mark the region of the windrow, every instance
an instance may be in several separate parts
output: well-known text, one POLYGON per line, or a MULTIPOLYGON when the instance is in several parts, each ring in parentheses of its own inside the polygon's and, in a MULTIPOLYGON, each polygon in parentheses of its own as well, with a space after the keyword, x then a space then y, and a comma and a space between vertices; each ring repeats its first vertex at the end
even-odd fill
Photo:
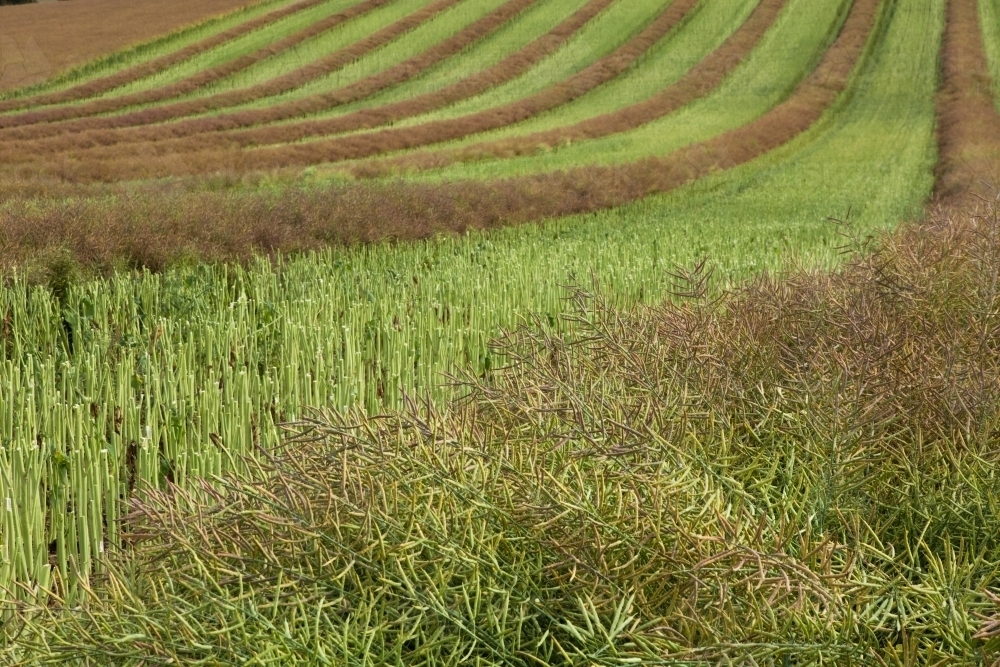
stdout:
POLYGON ((461 148, 419 152, 349 167, 354 176, 367 177, 382 176, 395 171, 438 168, 457 162, 465 162, 492 157, 504 158, 535 153, 543 146, 552 146, 574 141, 600 138, 634 129, 667 115, 710 93, 754 50, 786 4, 788 0, 762 0, 744 24, 717 49, 680 79, 649 99, 613 112, 599 115, 571 125, 506 139, 481 143, 461 148))
POLYGON ((290 35, 254 52, 238 57, 233 60, 197 73, 181 81, 149 90, 107 99, 100 99, 69 107, 28 112, 0 120, 0 127, 12 127, 60 121, 114 112, 134 106, 153 104, 190 94, 204 87, 240 72, 264 60, 289 50, 302 43, 340 26, 344 23, 388 4, 393 0, 365 0, 358 4, 314 23, 307 28, 290 35))
POLYGON ((275 22, 322 4, 328 0, 303 0, 241 24, 183 48, 146 62, 119 71, 114 74, 74 86, 64 90, 8 100, 0 101, 0 113, 15 111, 32 107, 70 103, 103 94, 120 87, 160 73, 189 59, 268 26, 275 22))
MULTIPOLYGON (((117 116, 81 118, 60 123, 43 124, 23 127, 8 118, 0 117, 0 138, 28 140, 54 136, 65 133, 89 130, 131 127, 157 123, 246 103, 287 92, 340 69, 357 59, 393 41, 463 1, 461 0, 435 0, 434 2, 355 43, 294 71, 251 87, 137 111, 117 116)), ((375 3, 387 0, 370 0, 375 3)))
MULTIPOLYGON (((169 125, 88 132, 28 142, 6 142, 0 149, 0 155, 5 161, 34 160, 40 155, 94 147, 112 147, 110 156, 122 157, 135 151, 149 149, 135 145, 141 142, 161 142, 155 147, 159 153, 193 151, 217 148, 289 141, 309 135, 311 129, 301 129, 299 124, 257 129, 235 135, 221 133, 230 129, 264 124, 302 116, 364 99, 388 88, 408 81, 455 55, 504 26, 539 0, 509 0, 505 4, 455 35, 420 54, 386 70, 334 91, 271 107, 241 111, 210 117, 183 120, 169 125)), ((359 128, 373 126, 445 106, 450 103, 476 94, 519 75, 563 44, 580 28, 616 0, 591 0, 588 4, 550 32, 495 66, 438 91, 405 101, 355 113, 335 120, 359 128)), ((332 121, 313 121, 303 124, 308 128, 332 121)))
POLYGON ((942 48, 943 82, 937 101, 939 156, 935 197, 939 203, 946 205, 963 198, 970 192, 988 196, 996 194, 982 183, 992 181, 995 188, 1000 154, 1000 116, 994 103, 990 74, 976 0, 950 0, 947 5, 946 23, 942 48))
POLYGON ((641 55, 666 36, 698 5, 699 0, 675 0, 670 6, 637 35, 613 52, 572 77, 525 99, 500 107, 454 119, 437 121, 411 127, 394 129, 303 144, 274 147, 243 152, 228 150, 164 156, 161 160, 150 159, 111 161, 104 163, 90 162, 87 170, 75 176, 79 178, 130 178, 198 173, 236 167, 239 171, 312 164, 364 157, 451 140, 518 122, 572 101, 623 73, 637 61, 641 55))

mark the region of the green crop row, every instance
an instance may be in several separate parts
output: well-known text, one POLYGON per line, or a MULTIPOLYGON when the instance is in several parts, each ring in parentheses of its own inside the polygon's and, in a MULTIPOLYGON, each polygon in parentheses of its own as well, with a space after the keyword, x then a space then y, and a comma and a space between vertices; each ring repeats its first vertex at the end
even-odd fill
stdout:
MULTIPOLYGON (((180 81, 207 69, 218 66, 266 47, 275 42, 307 28, 319 21, 356 4, 359 0, 330 0, 315 7, 300 11, 244 36, 228 42, 157 74, 143 79, 109 93, 104 97, 112 97, 150 90, 180 81)), ((419 7, 431 0, 394 2, 381 9, 339 26, 330 32, 334 37, 344 33, 347 26, 377 14, 381 17, 378 27, 405 14, 410 6, 419 7)), ((323 42, 331 36, 324 34, 300 45, 298 49, 307 49, 310 43, 323 42)), ((360 37, 352 31, 347 31, 349 35, 345 41, 351 43, 360 37)))
MULTIPOLYGON (((338 70, 296 90, 294 96, 289 99, 334 89, 380 72, 420 53, 451 36, 500 6, 504 0, 482 0, 477 2, 466 0, 457 6, 445 12, 391 43, 338 70)), ((223 89, 253 85, 283 74, 297 66, 348 45, 367 35, 359 23, 352 38, 345 35, 345 43, 336 46, 316 41, 311 51, 301 49, 283 58, 270 59, 217 85, 217 89, 223 89)), ((252 106, 267 106, 283 98, 260 100, 252 106)))
MULTIPOLYGON (((755 50, 715 91, 675 113, 634 130, 590 141, 582 141, 537 155, 456 165, 427 175, 435 180, 440 179, 498 177, 559 169, 582 164, 602 164, 626 162, 643 156, 665 155, 687 145, 708 139, 751 122, 782 101, 814 67, 835 35, 849 3, 842 0, 792 0, 755 50)), ((443 146, 463 145, 539 129, 535 124, 529 123, 492 133, 488 133, 443 146)), ((601 112, 599 107, 587 105, 593 115, 601 112)))
MULTIPOLYGON (((445 87, 492 66, 550 30, 583 5, 587 0, 543 0, 497 31, 459 54, 419 74, 407 82, 391 87, 364 100, 339 107, 330 114, 313 114, 313 117, 342 115, 349 112, 407 99, 445 87)), ((307 96, 326 92, 357 81, 385 69, 387 63, 391 64, 416 54, 435 42, 428 33, 440 33, 451 20, 443 15, 376 53, 369 54, 341 70, 286 94, 234 108, 256 108, 299 99, 307 96)))
MULTIPOLYGON (((979 0, 980 20, 983 31, 984 43, 990 70, 991 77, 994 82, 1000 81, 1000 0, 979 0)), ((1000 108, 1000 88, 994 84, 994 94, 1000 108)))

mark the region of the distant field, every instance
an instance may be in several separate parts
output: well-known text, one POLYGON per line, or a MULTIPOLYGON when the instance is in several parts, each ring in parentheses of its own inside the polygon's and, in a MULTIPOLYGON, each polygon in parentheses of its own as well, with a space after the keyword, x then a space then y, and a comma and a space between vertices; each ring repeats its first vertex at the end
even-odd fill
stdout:
POLYGON ((166 2, 151 0, 73 0, 69 2, 50 2, 0 7, 0 91, 36 83, 71 68, 122 49, 201 22, 205 19, 257 4, 256 0, 173 0, 166 2))
MULTIPOLYGON (((12 587, 9 599, 29 600, 33 586, 75 599, 107 553, 122 546, 121 522, 136 488, 188 487, 197 478, 246 470, 243 460, 280 447, 283 425, 317 408, 371 415, 400 408, 411 395, 443 407, 455 396, 444 375, 464 371, 482 378, 508 361, 489 342, 531 315, 544 331, 569 331, 565 285, 597 285, 619 305, 660 304, 676 286, 678 273, 706 259, 715 272, 711 295, 766 272, 834 269, 844 260, 845 228, 862 240, 924 216, 929 203, 952 204, 980 184, 998 153, 1000 120, 990 76, 1000 71, 1000 2, 993 0, 300 0, 129 3, 123 29, 105 38, 85 27, 97 10, 66 29, 69 13, 104 7, 110 0, 0 8, 0 33, 24 53, 30 26, 51 36, 34 42, 54 70, 64 67, 47 48, 89 57, 184 26, 183 30, 95 60, 53 78, 0 93, 0 488, 9 510, 0 524, 0 585, 12 587)), ((784 659, 757 664, 835 664, 784 659)))

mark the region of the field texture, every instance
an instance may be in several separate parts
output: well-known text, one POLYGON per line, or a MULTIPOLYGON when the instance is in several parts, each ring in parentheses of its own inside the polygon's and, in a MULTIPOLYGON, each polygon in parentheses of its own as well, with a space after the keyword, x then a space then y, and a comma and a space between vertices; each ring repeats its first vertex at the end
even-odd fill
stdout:
POLYGON ((0 597, 7 628, 0 658, 28 664, 533 664, 988 665, 997 659, 1000 550, 996 472, 998 222, 988 181, 1000 159, 999 0, 266 0, 0 97, 0 597), (897 223, 925 218, 938 219, 890 236, 897 223))
POLYGON ((31 85, 58 75, 68 68, 87 64, 89 70, 95 66, 88 61, 115 54, 113 60, 119 65, 135 52, 117 52, 133 44, 140 44, 144 55, 149 56, 160 44, 147 41, 175 31, 184 31, 189 39, 200 33, 206 35, 225 30, 222 26, 230 22, 244 22, 258 12, 258 3, 248 0, 175 0, 166 5, 155 0, 135 0, 126 3, 119 0, 84 0, 70 3, 51 3, 2 7, 0 11, 0 91, 31 85), (242 8, 247 10, 224 20, 195 24, 242 8), (116 17, 113 22, 108 20, 109 15, 116 17))

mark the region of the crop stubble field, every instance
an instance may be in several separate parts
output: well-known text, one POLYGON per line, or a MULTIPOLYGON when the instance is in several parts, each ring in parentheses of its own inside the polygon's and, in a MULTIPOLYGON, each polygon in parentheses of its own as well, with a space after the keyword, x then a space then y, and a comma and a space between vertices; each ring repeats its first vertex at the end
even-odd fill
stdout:
POLYGON ((1000 573, 992 420, 996 361, 968 317, 991 333, 992 296, 947 292, 995 266, 987 178, 997 152, 1000 7, 995 0, 281 0, 262 3, 0 97, 0 499, 0 575, 8 633, 2 656, 26 663, 106 663, 477 664, 990 664, 997 656, 992 624, 1000 573), (885 237, 899 222, 923 219, 927 207, 952 221, 885 237), (699 268, 706 257, 716 273, 709 288, 699 268))

